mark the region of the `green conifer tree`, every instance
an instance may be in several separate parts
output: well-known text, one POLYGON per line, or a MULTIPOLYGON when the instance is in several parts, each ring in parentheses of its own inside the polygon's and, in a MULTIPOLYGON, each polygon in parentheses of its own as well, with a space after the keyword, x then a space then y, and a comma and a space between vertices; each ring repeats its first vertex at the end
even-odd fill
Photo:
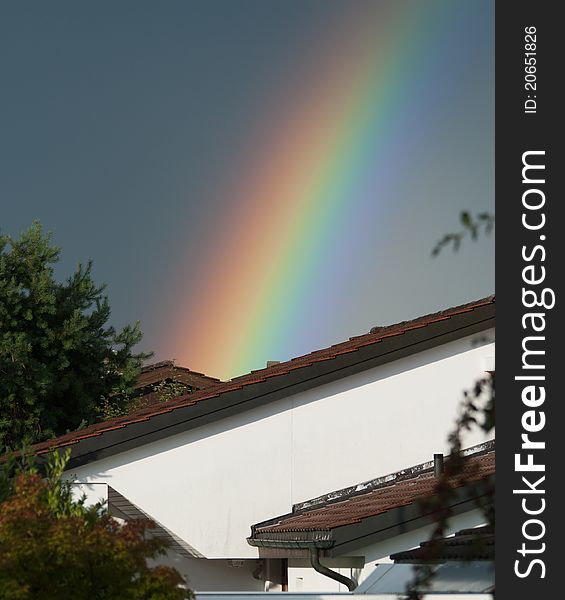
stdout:
POLYGON ((6 235, 0 235, 0 446, 18 447, 25 443, 32 443, 79 428, 83 424, 93 422, 100 413, 100 407, 110 395, 125 403, 143 361, 149 354, 133 353, 132 349, 142 337, 138 322, 119 331, 108 325, 110 307, 103 286, 94 284, 90 264, 80 265, 64 284, 55 280, 54 268, 61 250, 51 244, 51 234, 44 234, 39 223, 35 222, 18 240, 6 235))

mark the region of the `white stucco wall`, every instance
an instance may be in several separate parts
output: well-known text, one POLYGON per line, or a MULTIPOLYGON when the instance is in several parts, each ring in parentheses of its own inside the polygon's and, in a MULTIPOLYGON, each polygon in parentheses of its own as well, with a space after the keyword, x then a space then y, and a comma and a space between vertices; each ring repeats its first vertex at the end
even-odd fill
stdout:
MULTIPOLYGON (((432 459, 433 452, 447 451, 446 434, 452 426, 463 390, 484 373, 488 357, 494 356, 493 344, 484 342, 477 347, 476 337, 463 339, 270 404, 76 469, 75 473, 81 482, 105 482, 176 534, 207 558, 256 558, 258 550, 245 543, 252 524, 290 511, 294 503, 432 459)), ((476 432, 467 439, 467 446, 483 441, 483 436, 476 432)))
MULTIPOLYGON (((383 366, 294 397, 292 415, 292 474, 292 502, 298 502, 432 459, 434 452, 447 452, 446 435, 453 425, 463 390, 470 388, 478 377, 484 375, 487 358, 494 355, 494 343, 473 348, 475 338, 467 338, 383 366)), ((478 432, 465 440, 468 446, 481 442, 485 438, 478 432)))
POLYGON ((160 557, 157 563, 173 567, 179 571, 192 590, 200 592, 205 591, 213 591, 217 592, 237 590, 255 591, 260 592, 264 591, 264 582, 254 577, 253 573, 257 566, 257 560, 247 560, 240 566, 232 566, 228 560, 222 559, 215 560, 205 559, 188 559, 170 552, 166 558, 160 557))

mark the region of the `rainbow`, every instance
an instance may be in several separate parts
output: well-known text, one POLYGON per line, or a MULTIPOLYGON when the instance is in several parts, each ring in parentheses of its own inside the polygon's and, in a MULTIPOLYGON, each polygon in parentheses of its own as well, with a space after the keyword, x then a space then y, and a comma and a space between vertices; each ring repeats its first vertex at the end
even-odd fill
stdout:
POLYGON ((331 290, 323 289, 320 282, 331 281, 332 271, 343 261, 354 259, 359 236, 371 235, 371 223, 392 218, 395 208, 387 203, 386 187, 403 176, 398 157, 410 152, 410 131, 423 116, 419 106, 419 86, 434 85, 425 69, 429 56, 422 56, 422 48, 437 55, 437 60, 447 60, 433 41, 448 24, 452 10, 449 2, 355 3, 355 10, 346 12, 325 39, 319 40, 297 73, 283 81, 272 97, 274 121, 249 134, 254 146, 243 158, 234 157, 236 175, 228 179, 220 192, 229 200, 230 211, 219 220, 217 230, 210 236, 206 251, 206 275, 179 292, 178 308, 161 344, 182 364, 225 379, 265 365, 266 360, 290 358, 280 354, 307 326, 307 309, 323 311, 328 320, 339 307, 330 305, 331 290))

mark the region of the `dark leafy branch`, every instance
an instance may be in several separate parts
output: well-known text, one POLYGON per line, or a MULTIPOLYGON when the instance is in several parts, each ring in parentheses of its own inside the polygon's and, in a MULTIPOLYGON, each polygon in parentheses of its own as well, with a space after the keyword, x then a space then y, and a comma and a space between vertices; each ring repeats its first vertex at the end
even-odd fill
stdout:
POLYGON ((449 233, 439 240, 432 250, 432 256, 435 257, 446 247, 452 246, 454 252, 458 251, 464 238, 469 237, 474 241, 477 240, 481 231, 486 235, 490 235, 494 227, 495 219, 494 214, 487 212, 480 213, 473 217, 468 211, 461 211, 459 219, 462 226, 462 230, 453 233, 449 233))

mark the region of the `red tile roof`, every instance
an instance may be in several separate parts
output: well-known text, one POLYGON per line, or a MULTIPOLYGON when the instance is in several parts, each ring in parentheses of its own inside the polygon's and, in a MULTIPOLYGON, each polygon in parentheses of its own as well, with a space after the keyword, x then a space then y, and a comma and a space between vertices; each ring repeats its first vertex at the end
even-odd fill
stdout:
MULTIPOLYGON (((145 366, 141 371, 134 386, 134 392, 133 396, 137 405, 136 409, 162 404, 164 395, 173 391, 159 388, 160 384, 172 383, 181 386, 176 388, 176 397, 187 394, 191 394, 199 390, 221 383, 219 379, 211 377, 178 365, 173 361, 169 360, 145 366)), ((133 409, 130 414, 134 413, 133 409)))
MULTIPOLYGON (((321 506, 271 520, 269 524, 261 523, 254 526, 252 538, 256 536, 261 537, 271 533, 288 532, 329 531, 347 525, 357 524, 364 520, 433 496, 437 480, 432 467, 411 477, 406 477, 404 472, 370 491, 356 494, 336 502, 331 501, 321 506)), ((495 473, 495 453, 494 449, 483 454, 468 457, 464 464, 464 478, 454 478, 449 482, 456 488, 488 478, 495 473)))
POLYGON ((211 377, 176 364, 173 360, 168 360, 144 366, 141 370, 134 387, 136 389, 141 388, 169 379, 189 385, 196 389, 202 389, 221 382, 218 378, 211 377))
MULTIPOLYGON (((453 320, 453 328, 457 329, 465 315, 490 307, 494 309, 495 299, 493 295, 477 301, 386 327, 377 328, 366 334, 350 338, 346 341, 263 369, 257 370, 225 382, 220 382, 190 394, 159 404, 150 406, 133 412, 125 416, 94 424, 80 430, 74 431, 34 446, 35 454, 44 454, 56 448, 62 448, 74 445, 85 439, 103 435, 108 432, 142 422, 182 409, 187 409, 237 390, 249 390, 256 384, 279 379, 281 390, 290 384, 284 377, 313 365, 330 361, 381 343, 434 326, 439 323, 453 320)), ((484 320, 493 320, 493 314, 488 314, 484 320)), ((248 395, 253 395, 251 390, 248 395)))

